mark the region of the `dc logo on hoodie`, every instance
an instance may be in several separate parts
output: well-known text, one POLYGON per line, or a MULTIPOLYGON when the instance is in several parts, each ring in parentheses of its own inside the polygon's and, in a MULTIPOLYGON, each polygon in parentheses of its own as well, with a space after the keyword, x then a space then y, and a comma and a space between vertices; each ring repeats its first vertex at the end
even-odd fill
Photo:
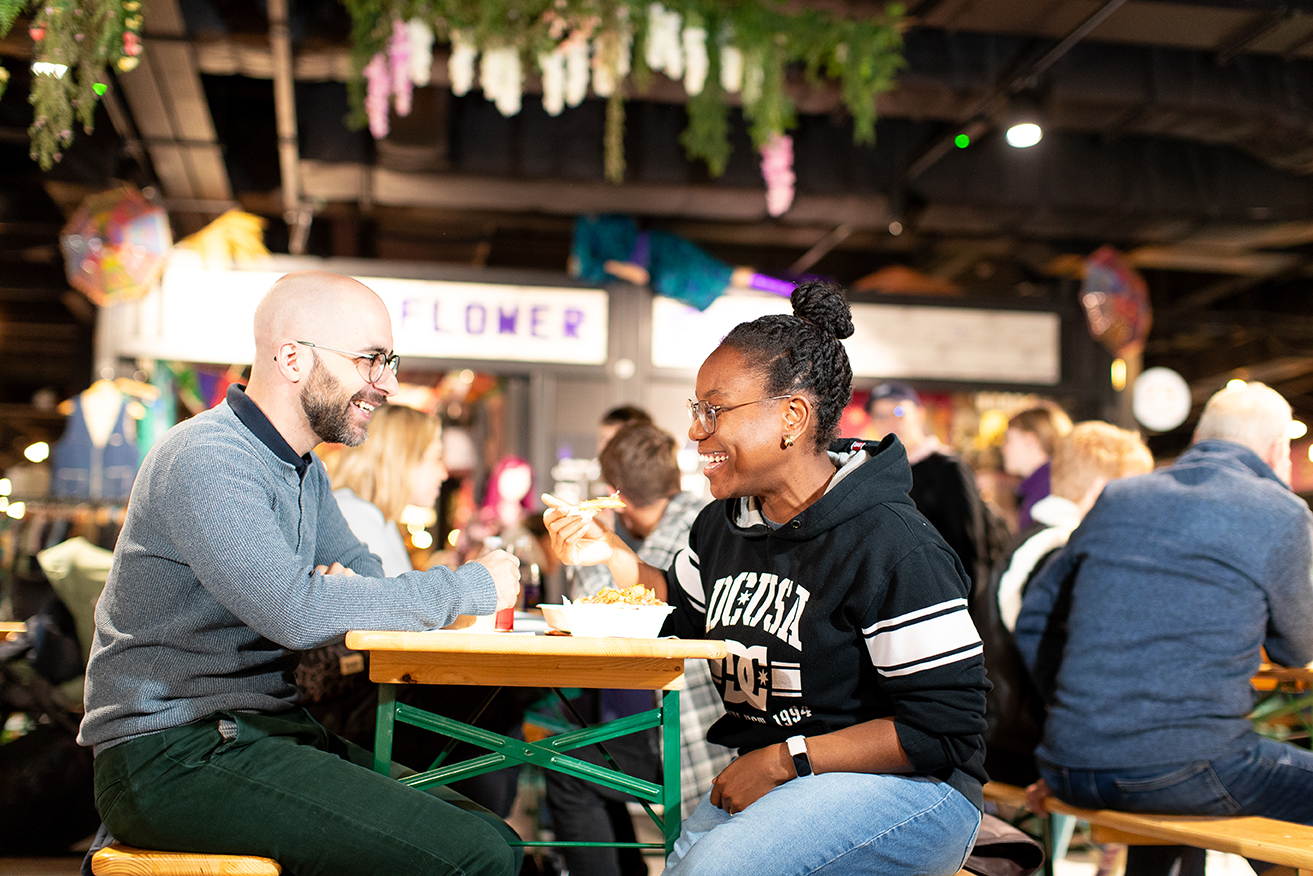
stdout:
POLYGON ((737 641, 726 639, 725 644, 729 653, 721 664, 711 663, 711 672, 714 683, 723 684, 723 698, 726 704, 744 703, 753 710, 763 712, 767 710, 768 697, 802 697, 800 663, 770 661, 767 645, 745 645, 737 641))

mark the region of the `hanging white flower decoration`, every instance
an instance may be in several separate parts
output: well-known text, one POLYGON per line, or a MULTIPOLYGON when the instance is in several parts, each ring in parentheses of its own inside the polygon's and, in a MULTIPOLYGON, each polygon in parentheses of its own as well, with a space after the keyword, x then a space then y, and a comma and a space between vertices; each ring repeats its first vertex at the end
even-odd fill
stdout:
POLYGON ((684 70, 684 62, 681 41, 681 30, 682 18, 678 12, 668 10, 660 3, 651 3, 648 8, 649 21, 646 57, 649 68, 656 72, 662 72, 674 79, 682 79, 684 70))
POLYGON ((460 30, 452 30, 451 35, 452 47, 448 62, 448 69, 452 92, 457 96, 463 96, 471 90, 475 81, 475 61, 478 55, 477 47, 460 30))
POLYGON ((480 83, 486 98, 494 102, 498 110, 503 116, 510 117, 519 113, 522 103, 523 72, 518 50, 512 46, 483 51, 480 64, 480 83))
POLYGON ((720 73, 721 85, 725 92, 732 94, 737 93, 742 88, 743 80, 744 60, 742 51, 731 45, 723 45, 720 56, 721 64, 720 73))
POLYGON ((683 29, 682 39, 685 64, 684 84, 686 93, 690 96, 696 96, 703 90, 709 70, 709 59, 706 45, 707 31, 702 27, 687 27, 683 29))
POLYGON ((585 39, 570 41, 564 57, 566 70, 565 79, 565 103, 571 107, 578 107, 587 95, 590 77, 590 66, 589 45, 585 39))
POLYGON ((553 51, 539 54, 538 61, 542 76, 542 101, 544 109, 550 116, 557 116, 563 111, 565 104, 565 58, 558 52, 553 51))
POLYGON ((410 77, 413 84, 418 87, 426 87, 431 83, 432 51, 435 35, 429 24, 421 18, 415 17, 406 22, 410 47, 410 77))

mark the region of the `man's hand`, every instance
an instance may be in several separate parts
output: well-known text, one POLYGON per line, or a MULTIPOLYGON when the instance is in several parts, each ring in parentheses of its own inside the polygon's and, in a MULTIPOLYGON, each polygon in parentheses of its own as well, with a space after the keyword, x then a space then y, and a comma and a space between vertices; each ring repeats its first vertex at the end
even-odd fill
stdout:
POLYGON ((713 780, 709 802, 732 815, 739 813, 772 789, 796 777, 786 746, 781 743, 750 752, 735 759, 713 780))
POLYGON ((544 522, 549 532, 553 551, 561 562, 571 565, 594 565, 605 563, 612 558, 614 549, 609 540, 610 533, 589 514, 578 514, 574 506, 550 494, 543 494, 541 498, 548 508, 544 515, 544 522))
POLYGON ((355 575, 354 571, 338 562, 335 562, 330 566, 321 565, 314 567, 314 571, 322 575, 346 575, 348 576, 355 575))
POLYGON ((1046 814, 1045 802, 1051 793, 1045 781, 1041 779, 1026 788, 1025 794, 1026 798, 1026 808, 1035 813, 1041 815, 1046 814))
POLYGON ((518 558, 504 550, 495 550, 475 560, 479 564, 484 565, 492 576, 497 593, 496 610, 512 608, 517 604, 520 590, 520 562, 518 558))

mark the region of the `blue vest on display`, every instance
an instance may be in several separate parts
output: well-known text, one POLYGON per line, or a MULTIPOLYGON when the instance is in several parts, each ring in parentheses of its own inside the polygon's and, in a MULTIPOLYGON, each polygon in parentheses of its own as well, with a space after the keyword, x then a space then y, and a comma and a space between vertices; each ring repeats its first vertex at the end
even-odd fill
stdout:
POLYGON ((83 411, 82 399, 73 399, 73 410, 68 419, 64 433, 53 448, 51 494, 55 497, 116 500, 127 500, 138 468, 138 453, 136 443, 129 435, 125 403, 120 405, 115 425, 104 447, 97 447, 92 440, 83 411))

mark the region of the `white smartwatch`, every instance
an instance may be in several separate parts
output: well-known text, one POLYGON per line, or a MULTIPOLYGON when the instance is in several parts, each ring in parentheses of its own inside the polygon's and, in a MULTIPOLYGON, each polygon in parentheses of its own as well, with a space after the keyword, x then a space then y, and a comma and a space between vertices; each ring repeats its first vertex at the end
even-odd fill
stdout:
POLYGON ((800 734, 787 739, 786 744, 794 766, 796 775, 800 778, 812 775, 813 771, 806 744, 806 738, 800 734))

